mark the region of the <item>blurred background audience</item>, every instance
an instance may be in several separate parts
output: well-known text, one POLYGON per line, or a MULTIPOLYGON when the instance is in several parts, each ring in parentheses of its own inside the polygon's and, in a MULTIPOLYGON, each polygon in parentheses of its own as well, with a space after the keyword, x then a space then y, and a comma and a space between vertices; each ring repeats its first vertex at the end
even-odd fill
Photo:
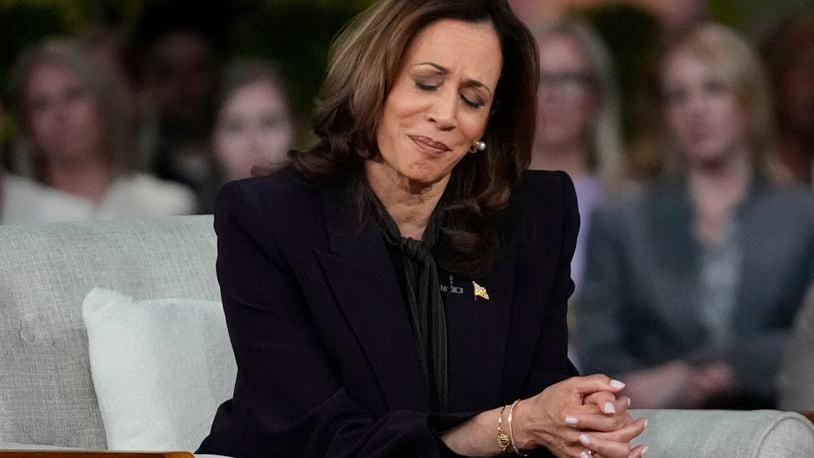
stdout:
MULTIPOLYGON (((146 174, 132 173, 132 155, 127 113, 121 109, 122 103, 112 77, 108 72, 98 71, 98 65, 87 48, 70 39, 49 39, 24 51, 16 67, 12 84, 13 106, 19 129, 18 142, 22 171, 30 178, 64 196, 58 212, 49 211, 36 215, 29 215, 32 222, 143 217, 185 214, 194 211, 194 199, 189 190, 179 185, 160 181, 146 174)), ((25 203, 23 207, 37 207, 32 203, 25 203)))
POLYGON ((243 59, 235 62, 228 66, 223 76, 216 111, 216 119, 212 142, 215 158, 223 181, 230 181, 251 176, 253 167, 276 168, 287 161, 287 153, 294 145, 297 131, 287 89, 274 65, 267 61, 243 59))
POLYGON ((653 130, 657 152, 664 160, 661 174, 642 187, 597 210, 593 218, 581 299, 576 308, 576 342, 583 367, 587 372, 607 372, 626 381, 628 393, 637 407, 680 407, 757 408, 774 406, 774 378, 788 329, 814 273, 814 200, 804 190, 777 186, 771 168, 776 133, 768 84, 761 62, 750 46, 728 27, 706 22, 671 36, 659 52, 651 116, 641 130, 653 130))
MULTIPOLYGON (((536 33, 541 59, 538 130, 531 169, 565 169, 576 181, 582 225, 572 271, 576 284, 573 344, 579 346, 582 366, 588 372, 599 370, 624 378, 636 407, 741 407, 773 405, 777 387, 783 409, 814 409, 804 396, 809 389, 812 304, 799 313, 794 344, 787 346, 783 375, 777 379, 778 360, 805 287, 812 283, 812 204, 810 200, 814 152, 814 6, 807 0, 738 3, 725 0, 508 0, 536 33), (759 43, 771 83, 767 82, 752 47, 759 43), (721 25, 692 25, 718 20, 752 40, 751 44, 721 25), (662 48, 653 47, 665 33, 674 38, 662 48)), ((0 79, 6 115, 0 117, 0 224, 212 212, 216 191, 223 182, 249 176, 254 168, 275 168, 291 149, 309 145, 308 120, 301 108, 311 106, 324 70, 329 43, 342 24, 372 0, 282 0, 206 3, 178 0, 0 2, 0 79)))

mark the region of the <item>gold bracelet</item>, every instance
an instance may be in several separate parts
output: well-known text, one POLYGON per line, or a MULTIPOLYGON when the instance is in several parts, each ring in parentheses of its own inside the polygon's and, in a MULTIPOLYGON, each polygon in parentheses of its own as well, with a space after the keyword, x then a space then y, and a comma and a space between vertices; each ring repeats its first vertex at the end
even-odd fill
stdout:
POLYGON ((518 404, 520 400, 518 399, 512 404, 509 410, 508 417, 508 421, 509 437, 512 448, 515 454, 521 456, 529 456, 529 454, 520 452, 515 443, 513 435, 513 429, 512 425, 513 415, 513 411, 514 407, 518 404))
POLYGON ((506 453, 507 450, 511 442, 509 435, 506 434, 502 428, 502 419, 503 413, 506 408, 505 404, 501 409, 499 414, 498 421, 497 435, 496 437, 497 443, 502 453, 506 453))

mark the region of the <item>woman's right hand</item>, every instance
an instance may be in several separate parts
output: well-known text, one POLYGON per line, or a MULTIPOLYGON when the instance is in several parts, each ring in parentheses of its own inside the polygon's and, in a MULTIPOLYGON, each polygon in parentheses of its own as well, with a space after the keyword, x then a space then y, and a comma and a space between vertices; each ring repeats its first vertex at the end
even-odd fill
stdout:
POLYGON ((573 377, 547 388, 537 395, 521 401, 515 406, 513 431, 516 444, 520 449, 547 448, 556 455, 562 457, 585 457, 589 451, 610 458, 640 457, 647 449, 643 446, 630 448, 630 441, 644 430, 646 423, 645 419, 634 420, 627 411, 629 400, 625 397, 617 399, 616 395, 625 385, 604 375, 592 375, 585 377, 573 377))

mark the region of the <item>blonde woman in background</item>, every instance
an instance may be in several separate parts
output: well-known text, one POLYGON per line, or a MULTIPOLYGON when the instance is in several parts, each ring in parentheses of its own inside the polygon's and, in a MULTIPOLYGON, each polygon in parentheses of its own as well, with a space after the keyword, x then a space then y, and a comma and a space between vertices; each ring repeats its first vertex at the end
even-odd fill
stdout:
POLYGON ((101 70, 87 49, 70 39, 49 39, 27 50, 19 60, 13 82, 14 108, 20 130, 20 144, 27 155, 30 177, 64 196, 65 202, 59 210, 27 215, 28 222, 149 217, 192 213, 195 209, 194 198, 190 191, 181 186, 158 180, 148 175, 131 172, 130 128, 125 110, 119 102, 113 75, 101 70))
POLYGON ((605 371, 627 380, 627 392, 636 408, 685 407, 753 408, 770 407, 775 403, 773 382, 786 335, 814 271, 814 202, 802 189, 784 188, 775 183, 771 170, 775 131, 767 78, 757 56, 749 44, 723 25, 710 23, 693 26, 668 40, 660 54, 654 106, 642 133, 658 139, 664 172, 643 188, 598 208, 592 223, 582 295, 576 310, 580 359, 586 371, 605 371))
POLYGON ((617 184, 620 171, 621 136, 619 126, 619 100, 611 57, 602 40, 586 21, 573 17, 549 24, 538 31, 535 36, 540 54, 541 76, 538 92, 538 120, 530 170, 562 170, 568 173, 574 182, 578 201, 581 223, 576 251, 572 264, 572 276, 579 292, 582 282, 585 253, 585 238, 590 228, 591 212, 609 188, 617 184))

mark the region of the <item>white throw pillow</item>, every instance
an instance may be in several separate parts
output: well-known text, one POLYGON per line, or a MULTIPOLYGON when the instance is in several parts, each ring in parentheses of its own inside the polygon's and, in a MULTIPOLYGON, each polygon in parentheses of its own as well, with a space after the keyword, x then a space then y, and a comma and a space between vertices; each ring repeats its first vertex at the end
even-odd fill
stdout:
POLYGON ((106 434, 108 448, 112 450, 195 450, 209 431, 217 406, 232 396, 236 367, 227 332, 220 302, 188 299, 167 299, 138 301, 117 292, 95 288, 83 300, 82 314, 88 335, 88 347, 93 382, 106 434))

